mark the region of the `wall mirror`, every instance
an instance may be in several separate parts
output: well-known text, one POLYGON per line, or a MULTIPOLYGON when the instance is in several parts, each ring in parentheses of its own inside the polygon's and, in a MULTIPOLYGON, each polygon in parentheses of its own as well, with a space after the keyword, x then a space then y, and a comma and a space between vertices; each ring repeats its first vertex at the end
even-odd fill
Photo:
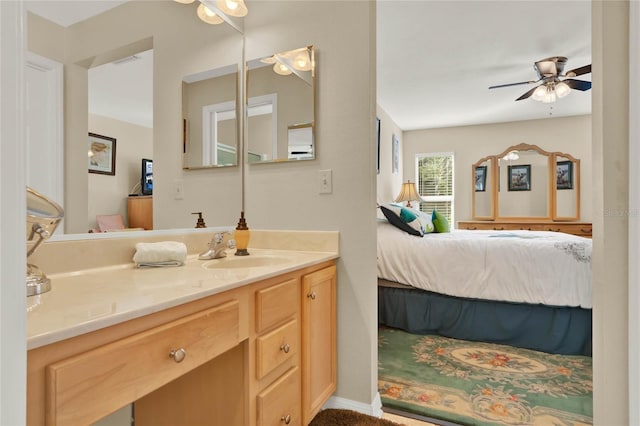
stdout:
POLYGON ((548 220, 573 221, 580 219, 580 160, 566 153, 548 152, 535 145, 520 144, 509 147, 501 153, 484 157, 472 165, 473 190, 472 195, 472 216, 474 220, 517 220, 540 221, 548 220))
POLYGON ((246 90, 248 163, 264 163, 315 159, 316 150, 314 130, 315 114, 315 58, 313 45, 247 61, 247 86, 246 90))
MULTIPOLYGON (((154 197, 154 205, 162 192, 172 192, 158 177, 165 176, 165 182, 181 179, 188 190, 203 173, 182 173, 182 158, 186 153, 181 110, 181 86, 183 77, 205 70, 218 70, 235 63, 235 76, 231 76, 228 91, 234 93, 238 105, 238 70, 243 62, 243 35, 228 24, 210 25, 202 22, 196 15, 196 4, 185 5, 174 2, 126 2, 88 20, 65 28, 32 13, 28 14, 27 47, 29 51, 62 64, 64 68, 63 104, 60 111, 64 157, 60 173, 64 179, 64 200, 60 200, 66 212, 64 231, 68 234, 85 234, 95 226, 96 208, 103 214, 121 213, 126 221, 128 195, 135 191, 135 185, 141 180, 141 158, 154 159, 154 181, 158 183, 154 197), (152 86, 150 107, 154 118, 143 136, 151 145, 151 151, 138 152, 134 146, 144 138, 138 133, 131 133, 122 126, 117 129, 86 129, 95 114, 88 110, 94 91, 89 92, 88 85, 93 78, 90 71, 105 63, 123 69, 131 64, 142 63, 141 53, 152 49, 151 70, 141 73, 145 85, 152 86), (117 139, 117 166, 115 176, 90 175, 87 171, 87 130, 117 139), (94 207, 96 198, 102 200, 100 206, 94 207)), ((217 129, 220 134, 227 132, 227 126, 235 129, 235 137, 224 137, 231 147, 230 151, 237 150, 239 133, 230 112, 215 111, 217 129)), ((156 228, 187 227, 191 220, 190 214, 187 219, 176 217, 175 222, 166 222, 156 228)), ((238 154, 230 154, 231 159, 219 160, 225 153, 218 156, 218 162, 203 167, 216 167, 239 162, 238 154)), ((229 188, 235 185, 233 169, 220 173, 229 188)), ((122 79, 114 83, 122 88, 142 86, 138 81, 122 79)), ((198 164, 199 159, 186 156, 187 165, 198 164)), ((124 106, 134 104, 125 100, 116 110, 124 110, 124 106)), ((114 95, 116 91, 107 89, 106 94, 114 95)), ((189 201, 189 190, 184 201, 189 201)), ((216 150, 208 157, 218 155, 216 150)))
POLYGON ((183 169, 192 169, 231 166, 237 165, 239 156, 238 121, 239 112, 237 99, 239 74, 237 64, 225 66, 184 77, 182 84, 183 139, 183 169))

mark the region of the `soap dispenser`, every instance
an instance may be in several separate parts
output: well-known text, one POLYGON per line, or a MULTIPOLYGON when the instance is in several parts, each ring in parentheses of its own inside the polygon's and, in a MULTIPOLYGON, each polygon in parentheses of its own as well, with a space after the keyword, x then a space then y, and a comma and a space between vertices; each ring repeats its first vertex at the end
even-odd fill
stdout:
POLYGON ((197 213, 198 217, 197 222, 195 228, 206 228, 206 225, 204 221, 202 216, 202 212, 193 212, 192 214, 196 215, 197 213))
POLYGON ((245 256, 250 254, 247 249, 250 236, 249 229, 246 223, 244 216, 244 211, 241 211, 241 216, 234 232, 234 237, 236 244, 236 256, 245 256))

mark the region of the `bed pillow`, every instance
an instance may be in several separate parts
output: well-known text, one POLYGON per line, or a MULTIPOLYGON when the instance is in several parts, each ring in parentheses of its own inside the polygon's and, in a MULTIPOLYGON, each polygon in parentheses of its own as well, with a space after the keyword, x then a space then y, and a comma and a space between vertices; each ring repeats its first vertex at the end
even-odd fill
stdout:
POLYGON ((422 222, 423 228, 423 233, 426 234, 433 233, 435 230, 434 225, 432 221, 432 215, 429 214, 421 211, 416 211, 414 210, 413 212, 418 214, 418 215, 422 222))
POLYGON ((441 214, 434 209, 432 213, 432 222, 436 233, 445 233, 450 232, 450 227, 448 221, 445 216, 441 214))
POLYGON ((404 231, 412 235, 423 237, 424 232, 424 226, 420 217, 416 211, 398 205, 390 204, 380 205, 380 208, 384 215, 391 224, 404 231))

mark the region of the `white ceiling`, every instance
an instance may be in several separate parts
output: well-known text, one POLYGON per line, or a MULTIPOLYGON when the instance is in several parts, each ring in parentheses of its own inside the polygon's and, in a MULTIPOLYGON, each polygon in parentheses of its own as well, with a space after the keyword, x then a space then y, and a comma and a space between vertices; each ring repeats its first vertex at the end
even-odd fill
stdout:
MULTIPOLYGON (((591 91, 584 92, 576 91, 552 104, 545 104, 529 99, 515 102, 516 98, 534 86, 525 85, 489 90, 488 86, 538 79, 532 63, 551 56, 568 56, 566 71, 591 63, 591 35, 590 2, 586 0, 556 1, 485 1, 377 0, 377 85, 378 103, 403 130, 458 126, 587 114, 591 112, 591 91)), ((141 108, 152 108, 151 72, 152 55, 142 55, 143 59, 116 66, 110 71, 97 73, 89 78, 95 87, 111 87, 98 96, 92 89, 91 112, 123 119, 123 103, 132 111, 138 110, 138 117, 125 120, 151 127, 152 112, 140 113, 141 108), (137 78, 127 82, 127 67, 136 67, 137 78), (108 105, 115 105, 114 96, 129 98, 117 102, 118 107, 110 111, 108 105), (115 88, 122 89, 118 95, 115 88)), ((125 2, 113 0, 38 1, 28 0, 26 8, 65 27, 125 2)), ((591 80, 590 73, 578 79, 591 80)))

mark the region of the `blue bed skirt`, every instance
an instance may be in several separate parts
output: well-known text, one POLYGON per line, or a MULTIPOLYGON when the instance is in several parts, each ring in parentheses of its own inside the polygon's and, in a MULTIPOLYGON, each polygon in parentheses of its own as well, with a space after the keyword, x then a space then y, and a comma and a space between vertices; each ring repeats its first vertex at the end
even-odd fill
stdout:
POLYGON ((418 289, 378 286, 378 312, 379 324, 404 330, 416 334, 436 334, 457 339, 505 344, 549 353, 571 355, 592 355, 592 311, 589 309, 500 302, 452 297, 418 289))

